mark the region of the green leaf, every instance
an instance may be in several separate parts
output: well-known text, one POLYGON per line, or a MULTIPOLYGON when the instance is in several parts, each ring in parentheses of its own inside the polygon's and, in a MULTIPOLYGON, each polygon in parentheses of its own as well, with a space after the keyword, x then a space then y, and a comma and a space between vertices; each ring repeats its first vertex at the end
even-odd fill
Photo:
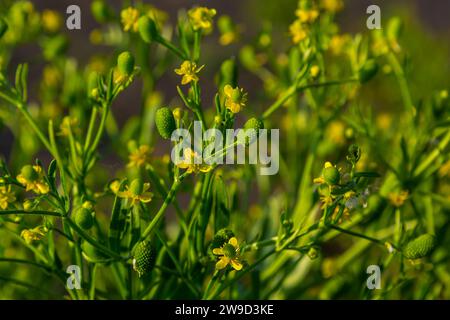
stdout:
POLYGON ((230 215, 230 206, 229 199, 227 191, 226 186, 221 176, 216 176, 213 187, 214 196, 213 194, 213 202, 214 222, 216 231, 226 227, 229 225, 230 215))

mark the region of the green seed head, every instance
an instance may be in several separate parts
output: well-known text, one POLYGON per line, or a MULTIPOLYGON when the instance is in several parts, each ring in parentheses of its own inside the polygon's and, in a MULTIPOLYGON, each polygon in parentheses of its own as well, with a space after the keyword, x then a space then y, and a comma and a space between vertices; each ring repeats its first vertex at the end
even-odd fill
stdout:
POLYGON ((8 26, 6 22, 3 18, 0 17, 0 40, 2 37, 6 32, 8 28, 8 26))
POLYGON ((223 248, 224 255, 229 258, 232 259, 236 257, 236 250, 234 246, 233 248, 233 245, 227 243, 227 244, 224 245, 223 248))
POLYGON ((153 40, 157 38, 158 34, 157 28, 155 23, 154 20, 147 16, 142 16, 138 21, 138 28, 141 38, 147 43, 149 43, 153 41, 153 40))
POLYGON ((411 241, 405 246, 403 250, 403 254, 406 258, 411 259, 419 259, 424 257, 428 255, 433 249, 436 243, 435 236, 428 234, 424 234, 411 241))
POLYGON ((173 114, 169 108, 165 107, 164 107, 157 110, 155 118, 156 126, 161 136, 165 139, 169 139, 171 136, 173 131, 176 129, 176 125, 175 120, 173 114))
POLYGON ((117 62, 118 68, 121 73, 128 76, 133 72, 135 63, 134 58, 130 52, 126 51, 121 53, 118 57, 117 62))
POLYGON ((21 173, 26 180, 29 181, 36 181, 39 177, 38 173, 34 170, 33 166, 29 165, 27 165, 22 168, 21 173))
POLYGON ((376 74, 378 70, 378 65, 375 60, 371 59, 368 59, 360 69, 358 72, 358 75, 360 83, 365 83, 372 79, 376 74))
POLYGON ((153 269, 155 257, 154 256, 154 251, 149 241, 142 241, 137 244, 135 248, 133 263, 133 269, 138 273, 139 277, 148 273, 153 269))
POLYGON ((329 184, 330 185, 334 185, 338 183, 339 183, 340 178, 340 174, 337 168, 333 166, 328 166, 330 167, 325 167, 322 172, 325 182, 329 184))
POLYGON ((79 210, 75 212, 75 216, 74 217, 75 223, 83 229, 88 230, 93 226, 94 222, 94 218, 93 218, 91 210, 90 210, 86 208, 80 208, 79 210))
POLYGON ((250 118, 244 125, 244 130, 241 130, 238 136, 239 141, 243 144, 248 145, 253 142, 255 141, 255 140, 259 135, 259 131, 260 129, 264 129, 264 124, 262 120, 255 118, 250 118))
POLYGON ((221 229, 217 232, 212 241, 211 246, 212 249, 221 247, 229 241, 229 239, 235 236, 233 232, 231 230, 224 228, 225 229, 221 229))
POLYGON ((143 192, 143 183, 141 179, 139 178, 137 178, 132 181, 129 187, 129 190, 133 195, 138 196, 142 194, 143 192))

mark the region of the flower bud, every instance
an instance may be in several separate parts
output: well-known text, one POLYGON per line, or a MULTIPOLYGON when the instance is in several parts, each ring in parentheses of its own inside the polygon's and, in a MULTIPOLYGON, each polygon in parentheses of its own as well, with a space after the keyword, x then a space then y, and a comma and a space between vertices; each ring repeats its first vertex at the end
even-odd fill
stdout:
POLYGON ((403 28, 403 24, 402 20, 398 17, 393 17, 388 21, 386 35, 389 40, 393 41, 397 41, 399 37, 401 34, 403 28))
POLYGON ((91 210, 82 207, 75 212, 74 219, 75 223, 80 227, 85 230, 88 230, 93 227, 94 221, 91 210))
POLYGON ((38 179, 39 177, 38 173, 34 170, 33 166, 29 165, 25 165, 21 170, 21 173, 23 176, 27 181, 34 181, 38 179))
POLYGON ((220 88, 224 88, 223 87, 228 84, 232 86, 233 88, 237 86, 238 74, 238 70, 236 62, 234 58, 232 58, 224 61, 221 66, 219 75, 218 80, 218 84, 220 88))
POLYGON ((135 196, 141 195, 143 192, 144 186, 142 180, 139 178, 137 178, 132 181, 129 187, 129 191, 135 196))
POLYGON ((173 111, 173 115, 176 120, 179 121, 183 118, 183 114, 184 114, 182 109, 181 108, 177 108, 173 111))
POLYGON ((158 37, 158 32, 155 21, 154 20, 147 16, 142 16, 138 21, 138 27, 139 33, 141 37, 146 43, 150 43, 158 37))
POLYGON ((97 90, 98 82, 98 73, 94 71, 90 72, 92 73, 89 73, 87 84, 87 89, 88 95, 94 96, 93 95, 93 90, 96 89, 98 94, 98 88, 97 90))
POLYGON ((229 229, 223 228, 225 229, 221 229, 217 232, 212 241, 211 246, 212 249, 221 247, 226 243, 230 240, 229 239, 235 236, 235 234, 229 229))
POLYGON ((319 255, 319 250, 318 252, 317 248, 311 247, 308 251, 307 253, 308 257, 312 260, 316 259, 319 255))
POLYGON ((160 134, 164 139, 168 139, 170 138, 172 133, 176 128, 175 120, 173 114, 170 109, 166 107, 162 107, 156 111, 155 120, 156 126, 160 134))
POLYGON ((142 241, 137 244, 135 248, 133 262, 133 269, 138 273, 139 277, 148 273, 153 269, 155 260, 155 253, 149 241, 142 241))
POLYGON ((104 0, 94 0, 91 4, 91 12, 95 20, 100 23, 104 23, 108 21, 109 17, 111 16, 109 7, 108 6, 105 2, 104 0))
POLYGON ((367 82, 373 78, 376 74, 378 70, 378 65, 375 60, 371 59, 368 59, 359 70, 358 73, 358 78, 360 82, 362 84, 367 82))
POLYGON ((121 53, 118 57, 117 61, 117 65, 120 72, 124 75, 129 76, 133 72, 134 68, 135 61, 133 56, 132 55, 129 51, 126 51, 121 53))
POLYGON ((337 168, 330 163, 331 162, 326 162, 324 168, 322 172, 323 177, 326 183, 330 185, 334 185, 338 183, 339 183, 340 178, 340 174, 337 168))
POLYGON ((403 254, 406 258, 411 259, 417 259, 422 258, 426 256, 434 249, 436 243, 435 236, 428 234, 424 234, 411 241, 405 246, 403 250, 403 254))
POLYGON ((0 18, 0 40, 4 34, 5 34, 8 29, 8 26, 5 20, 1 17, 0 18))

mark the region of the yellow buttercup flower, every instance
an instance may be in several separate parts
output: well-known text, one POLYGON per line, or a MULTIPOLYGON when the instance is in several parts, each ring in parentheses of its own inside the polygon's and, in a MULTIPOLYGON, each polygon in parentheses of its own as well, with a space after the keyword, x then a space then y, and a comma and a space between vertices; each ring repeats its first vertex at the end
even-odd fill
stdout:
POLYGON ((129 186, 126 186, 126 191, 117 191, 117 195, 118 197, 126 199, 130 201, 130 205, 134 205, 140 202, 144 203, 148 203, 152 200, 153 194, 147 191, 150 187, 150 183, 144 183, 139 179, 134 179, 129 186))
POLYGON ((189 148, 185 148, 187 149, 184 149, 184 160, 178 163, 177 167, 181 169, 187 169, 186 173, 194 173, 205 172, 203 173, 209 172, 212 168, 212 166, 202 163, 202 161, 198 153, 189 148))
POLYGON ((22 168, 21 173, 17 177, 18 182, 25 186, 27 191, 32 191, 38 194, 47 194, 50 190, 48 185, 44 179, 44 173, 42 167, 37 165, 33 166, 27 165, 22 168))
POLYGON ((34 241, 38 241, 44 238, 46 234, 47 230, 44 226, 38 226, 32 229, 24 229, 21 233, 21 237, 29 244, 33 242, 34 241))
POLYGON ((315 21, 319 15, 319 11, 314 9, 309 10, 297 9, 295 13, 296 15, 302 23, 311 23, 315 21))
POLYGON ((140 147, 130 153, 129 158, 129 162, 127 166, 130 167, 141 167, 148 163, 150 160, 150 154, 151 148, 147 145, 141 145, 140 147))
POLYGON ((332 12, 337 12, 343 9, 343 1, 341 0, 322 0, 321 3, 322 8, 327 11, 332 12))
POLYGON ((310 69, 310 73, 313 78, 317 77, 319 75, 320 71, 320 70, 319 66, 315 65, 313 65, 310 69))
POLYGON ((327 129, 325 134, 326 136, 329 140, 337 145, 341 145, 345 144, 346 140, 345 135, 345 125, 342 121, 336 120, 332 121, 331 121, 327 129))
POLYGON ((123 28, 126 32, 130 30, 134 32, 138 32, 138 27, 139 11, 136 9, 132 7, 128 7, 128 8, 122 10, 120 16, 121 14, 121 21, 123 25, 123 28))
POLYGON ((75 128, 78 128, 79 122, 77 118, 67 116, 63 118, 63 119, 60 126, 60 130, 57 135, 64 136, 68 137, 70 132, 74 133, 74 128, 76 132, 77 131, 79 131, 75 128))
POLYGON ((109 189, 115 194, 117 194, 119 192, 120 186, 121 184, 119 180, 115 180, 109 184, 109 189))
POLYGON ((210 32, 212 30, 213 26, 213 18, 216 14, 216 10, 215 9, 211 9, 204 7, 196 7, 194 8, 189 10, 188 13, 189 20, 194 30, 198 30, 202 29, 206 31, 206 32, 210 32))
POLYGON ((13 203, 16 199, 15 195, 11 190, 11 185, 4 185, 5 182, 3 178, 0 178, 0 208, 4 210, 8 208, 9 203, 13 203))
POLYGON ((350 43, 351 39, 349 35, 345 34, 346 35, 334 35, 331 39, 329 44, 329 48, 331 52, 335 55, 339 55, 343 53, 345 50, 346 46, 350 43))
POLYGON ((229 239, 228 243, 224 244, 221 248, 213 248, 213 254, 220 256, 219 260, 216 264, 216 269, 221 270, 227 267, 227 265, 231 265, 235 270, 240 270, 244 267, 240 261, 240 254, 239 256, 240 251, 237 239, 233 237, 229 239))
POLYGON ((52 33, 58 31, 60 28, 62 24, 62 19, 58 12, 57 12, 53 10, 44 10, 42 14, 42 22, 43 28, 47 31, 52 33))
POLYGON ((307 38, 308 33, 307 35, 307 30, 301 22, 300 20, 296 20, 290 25, 289 30, 289 31, 291 35, 293 43, 296 44, 307 38))
POLYGON ((181 84, 184 85, 189 83, 193 80, 195 82, 199 80, 197 73, 201 71, 203 69, 204 65, 198 68, 195 62, 188 61, 184 61, 181 65, 180 68, 174 70, 177 75, 183 76, 182 79, 181 84))
POLYGON ((238 113, 245 105, 247 101, 247 93, 244 92, 242 88, 237 87, 233 89, 230 85, 226 85, 224 88, 224 92, 226 99, 225 104, 226 108, 230 110, 233 113, 238 113))
POLYGON ((401 191, 399 192, 391 192, 388 196, 390 201, 393 206, 398 207, 402 206, 404 203, 409 197, 409 192, 407 191, 401 191))

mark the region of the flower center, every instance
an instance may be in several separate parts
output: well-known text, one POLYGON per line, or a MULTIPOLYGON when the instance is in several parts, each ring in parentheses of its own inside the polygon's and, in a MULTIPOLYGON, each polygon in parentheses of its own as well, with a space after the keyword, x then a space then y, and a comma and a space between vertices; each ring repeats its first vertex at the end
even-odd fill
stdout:
POLYGON ((236 249, 230 244, 225 244, 223 248, 224 255, 229 258, 232 259, 236 257, 236 249))

